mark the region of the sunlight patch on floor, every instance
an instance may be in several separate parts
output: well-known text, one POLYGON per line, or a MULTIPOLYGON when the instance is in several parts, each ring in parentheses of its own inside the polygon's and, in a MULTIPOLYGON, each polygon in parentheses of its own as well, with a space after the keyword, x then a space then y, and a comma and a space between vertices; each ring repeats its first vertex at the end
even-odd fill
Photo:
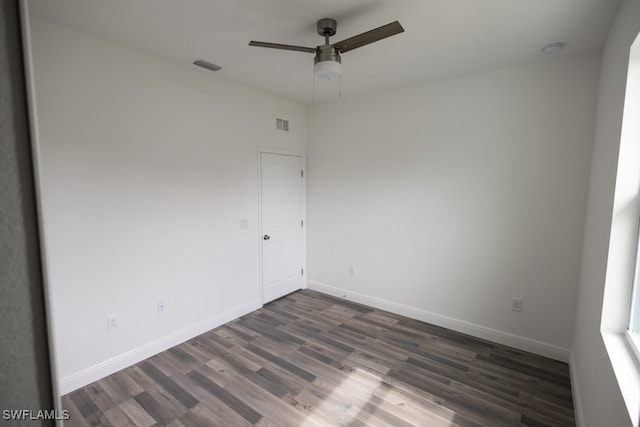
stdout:
MULTIPOLYGON (((314 382, 322 389, 331 389, 328 397, 323 398, 318 407, 305 407, 309 412, 302 425, 304 427, 311 427, 324 426, 329 422, 333 425, 348 425, 353 422, 367 424, 372 415, 381 418, 386 416, 398 418, 408 423, 415 425, 446 427, 454 426, 455 412, 443 408, 442 413, 437 416, 420 402, 421 398, 389 389, 380 378, 380 373, 371 371, 361 368, 355 368, 340 385, 336 386, 318 377, 314 382), (378 411, 385 411, 387 414, 381 416, 378 411)), ((430 402, 431 406, 438 405, 434 402, 430 402)))

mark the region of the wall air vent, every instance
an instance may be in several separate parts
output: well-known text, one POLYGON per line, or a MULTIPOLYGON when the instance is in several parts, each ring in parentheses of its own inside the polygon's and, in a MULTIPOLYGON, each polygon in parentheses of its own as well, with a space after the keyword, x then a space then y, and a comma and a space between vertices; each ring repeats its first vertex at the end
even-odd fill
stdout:
POLYGON ((276 129, 279 130, 287 132, 289 132, 289 121, 284 119, 278 118, 276 118, 276 129))
POLYGON ((214 72, 222 69, 222 67, 201 59, 198 59, 193 62, 194 65, 201 67, 214 72))

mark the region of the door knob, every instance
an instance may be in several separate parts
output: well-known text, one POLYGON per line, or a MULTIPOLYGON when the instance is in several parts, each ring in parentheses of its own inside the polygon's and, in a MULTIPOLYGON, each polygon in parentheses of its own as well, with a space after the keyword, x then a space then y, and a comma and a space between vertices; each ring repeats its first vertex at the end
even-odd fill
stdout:
POLYGON ((263 236, 263 240, 269 240, 270 238, 270 236, 266 234, 263 236))

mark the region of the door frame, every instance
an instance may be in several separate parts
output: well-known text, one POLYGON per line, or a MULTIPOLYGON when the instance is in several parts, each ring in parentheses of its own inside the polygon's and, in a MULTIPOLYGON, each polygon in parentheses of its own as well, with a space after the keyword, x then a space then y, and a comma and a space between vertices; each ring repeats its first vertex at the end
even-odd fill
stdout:
POLYGON ((257 160, 258 172, 258 234, 256 238, 258 242, 258 268, 259 278, 258 282, 261 305, 265 305, 263 289, 263 251, 262 238, 264 234, 262 212, 262 164, 261 159, 263 153, 281 155, 300 157, 303 174, 302 181, 302 218, 303 222, 302 233, 302 266, 304 273, 302 276, 302 289, 307 289, 307 214, 306 181, 307 177, 306 166, 306 154, 304 151, 258 146, 257 160))

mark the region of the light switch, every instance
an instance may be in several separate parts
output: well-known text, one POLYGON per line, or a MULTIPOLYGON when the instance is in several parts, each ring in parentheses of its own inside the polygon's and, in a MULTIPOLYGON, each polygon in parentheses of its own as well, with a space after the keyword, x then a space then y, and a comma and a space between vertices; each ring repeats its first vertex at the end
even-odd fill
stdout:
POLYGON ((246 218, 241 218, 239 221, 239 226, 241 230, 247 229, 248 227, 248 219, 246 218))

